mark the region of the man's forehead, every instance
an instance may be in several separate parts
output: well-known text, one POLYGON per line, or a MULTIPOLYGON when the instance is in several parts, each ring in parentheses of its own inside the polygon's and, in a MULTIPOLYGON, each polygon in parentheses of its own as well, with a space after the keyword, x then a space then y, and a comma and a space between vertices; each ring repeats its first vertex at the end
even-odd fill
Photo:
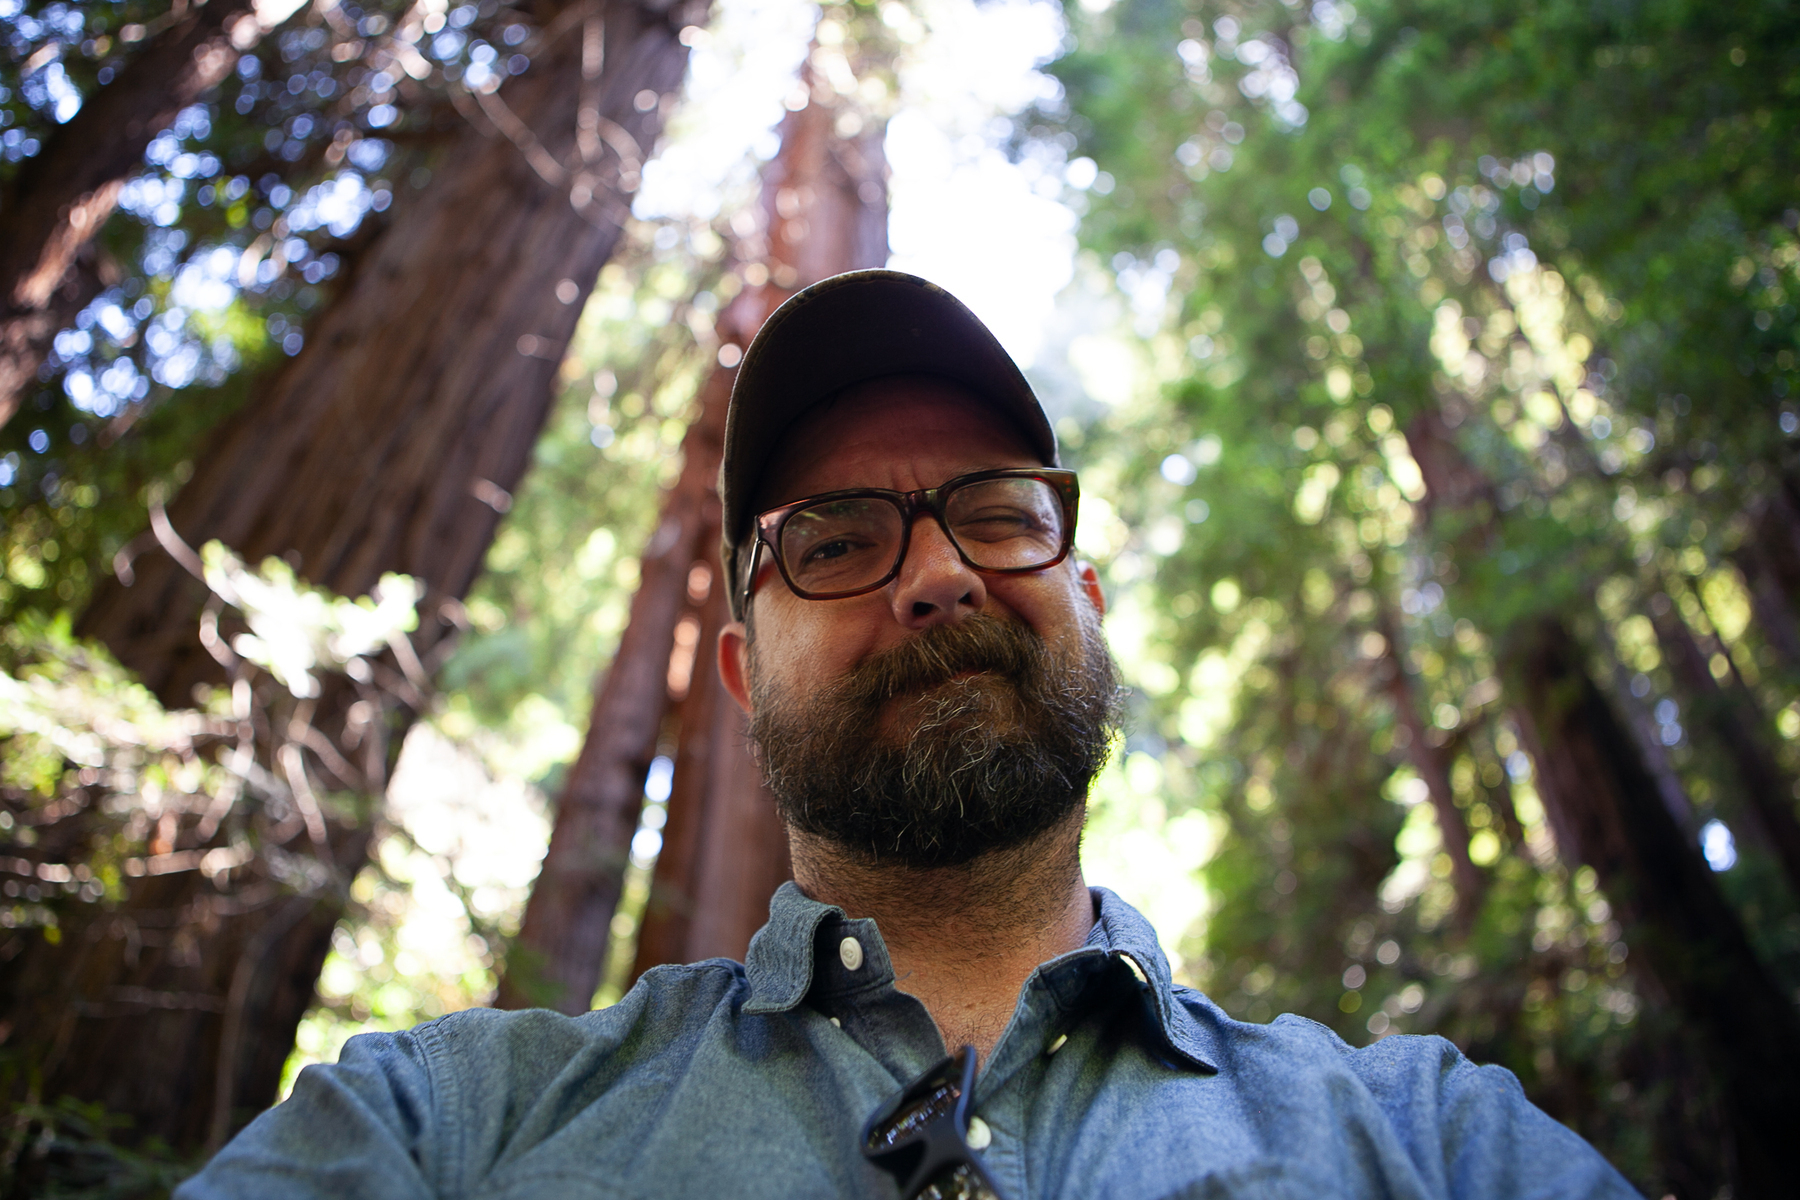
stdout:
MULTIPOLYGON (((868 465, 907 460, 923 448, 942 449, 945 443, 965 448, 969 454, 996 458, 978 466, 1041 465, 1025 435, 995 404, 953 381, 933 376, 888 376, 854 385, 811 408, 789 427, 758 488, 758 509, 799 498, 789 493, 834 460, 853 459, 868 465)), ((844 481, 835 486, 881 486, 877 480, 844 481)))

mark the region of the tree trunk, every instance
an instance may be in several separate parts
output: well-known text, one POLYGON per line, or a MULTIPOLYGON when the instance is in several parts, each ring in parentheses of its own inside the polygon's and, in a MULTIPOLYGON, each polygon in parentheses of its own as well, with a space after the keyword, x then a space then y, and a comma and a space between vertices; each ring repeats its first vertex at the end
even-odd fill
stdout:
POLYGON ((250 13, 252 0, 202 0, 156 34, 119 72, 113 81, 90 94, 72 120, 57 128, 38 155, 24 162, 0 202, 8 236, 0 246, 0 427, 17 411, 48 353, 52 338, 98 293, 97 280, 70 272, 77 257, 112 212, 127 175, 140 164, 149 142, 182 110, 231 73, 241 50, 253 45, 263 31, 250 13))
MULTIPOLYGON (((721 367, 702 388, 698 415, 683 444, 683 474, 670 492, 616 658, 598 684, 589 733, 559 802, 556 826, 496 1003, 506 1009, 538 1003, 568 1013, 586 1012, 599 983, 632 838, 641 817, 644 779, 670 706, 670 657, 678 623, 697 621, 697 650, 677 717, 678 741, 663 841, 638 939, 633 977, 654 965, 717 956, 743 958, 752 934, 766 921, 768 899, 790 872, 785 836, 748 748, 744 716, 725 693, 714 665, 714 647, 728 617, 727 589, 735 584, 716 567, 721 535, 717 477, 734 368, 721 367)), ((763 172, 761 237, 740 242, 739 253, 760 267, 719 320, 721 341, 742 348, 778 304, 800 287, 845 270, 884 264, 887 256, 885 166, 878 127, 850 140, 835 133, 842 102, 803 68, 813 102, 783 120, 781 150, 763 172)))
MULTIPOLYGON (((1790 1121, 1778 1114, 1800 1110, 1800 1020, 1760 962, 1744 928, 1659 790, 1637 746, 1589 675, 1580 650, 1559 617, 1544 613, 1519 617, 1497 636, 1522 739, 1537 765, 1539 791, 1565 863, 1592 866, 1621 923, 1626 941, 1692 1026, 1705 1032, 1718 1054, 1718 1072, 1734 1114, 1736 1177, 1747 1196, 1779 1195, 1790 1121)), ((1456 445, 1450 429, 1435 412, 1426 412, 1407 425, 1408 444, 1431 493, 1426 504, 1434 530, 1447 535, 1462 555, 1487 553, 1505 520, 1492 500, 1492 486, 1456 445)))
MULTIPOLYGON (((709 379, 700 396, 700 411, 684 436, 682 473, 664 498, 661 519, 640 561, 640 583, 614 660, 597 681, 588 734, 559 798, 549 846, 511 950, 495 1003, 500 1008, 546 1007, 572 1015, 588 1011, 603 969, 631 842, 641 815, 644 783, 670 703, 669 668, 676 629, 685 611, 690 578, 718 544, 718 502, 715 485, 722 449, 731 374, 723 372, 709 379)), ((692 669, 695 681, 712 671, 702 642, 692 669)), ((723 587, 708 585, 712 594, 723 594, 723 587)))
MULTIPOLYGON (((687 50, 675 39, 683 20, 654 0, 648 5, 567 6, 561 35, 540 51, 529 71, 483 102, 468 128, 434 168, 432 182, 363 255, 337 301, 309 328, 305 349, 214 439, 169 511, 173 527, 191 545, 217 537, 253 563, 268 555, 290 556, 302 577, 346 596, 366 593, 385 572, 403 571, 427 582, 429 608, 466 593, 525 466, 554 394, 557 370, 588 291, 614 245, 647 148, 660 128, 660 112, 638 113, 633 99, 641 90, 663 95, 678 85, 687 50), (582 163, 578 121, 591 95, 601 120, 639 148, 623 161, 612 147, 590 167, 582 163), (594 60, 607 46, 604 76, 583 80, 584 45, 594 60), (584 11, 600 29, 586 38, 578 25, 584 11), (576 285, 569 303, 555 294, 564 278, 576 285)), ((192 685, 217 675, 185 615, 199 609, 192 577, 169 557, 156 554, 136 566, 133 584, 104 581, 82 619, 81 632, 104 639, 166 702, 185 703, 192 685)), ((417 638, 424 650, 449 631, 449 620, 426 621, 417 638)))
MULTIPOLYGON (((395 643, 389 689, 409 699, 392 720, 368 720, 368 687, 334 676, 315 705, 277 715, 260 702, 244 723, 277 738, 304 731, 309 751, 282 759, 359 798, 333 809, 303 795, 318 823, 312 857, 285 855, 293 869, 238 890, 188 867, 129 881, 128 899, 58 945, 39 940, 8 968, 41 983, 36 996, 20 996, 13 1037, 56 1048, 41 1094, 74 1094, 135 1118, 135 1130, 187 1149, 218 1140, 270 1102, 355 872, 364 864, 386 769, 428 682, 422 665, 445 640, 543 424, 558 368, 588 289, 614 245, 643 161, 660 128, 661 107, 636 102, 642 92, 671 93, 686 66, 679 30, 705 15, 701 5, 620 0, 553 11, 529 70, 496 95, 469 99, 472 123, 435 164, 431 187, 397 210, 296 356, 210 443, 169 513, 164 546, 219 538, 249 560, 285 555, 309 581, 349 596, 367 592, 386 571, 415 575, 427 586, 418 633, 395 643), (575 301, 556 298, 561 280, 574 281, 575 301)), ((230 641, 201 623, 203 590, 170 553, 140 559, 132 583, 106 580, 81 621, 84 635, 101 638, 168 703, 186 703, 193 684, 221 679, 212 654, 230 641)), ((217 824, 184 818, 170 829, 172 846, 217 846, 217 824)))
MULTIPOLYGON (((697 674, 687 703, 695 709, 691 725, 685 709, 664 841, 638 943, 632 978, 656 965, 715 957, 744 958, 751 936, 766 922, 768 899, 791 872, 785 832, 748 750, 745 718, 726 694, 707 653, 704 672, 697 674)), ((781 151, 764 172, 761 215, 768 246, 765 266, 775 286, 741 294, 726 316, 724 335, 746 347, 765 318, 792 291, 844 271, 885 265, 888 254, 886 168, 879 126, 847 139, 836 132, 845 104, 807 69, 802 70, 812 103, 783 120, 781 151)), ((728 616, 725 588, 708 597, 700 645, 710 650, 728 616)))
POLYGON ((1691 838, 1698 835, 1692 803, 1660 737, 1660 728, 1648 706, 1632 690, 1632 671, 1620 657, 1609 630, 1602 624, 1595 631, 1599 649, 1612 663, 1612 700, 1620 710, 1646 768, 1655 782, 1659 796, 1679 828, 1691 838))
MULTIPOLYGON (((689 599, 699 601, 697 652, 679 715, 679 735, 663 840, 635 950, 632 979, 653 965, 715 957, 742 958, 752 935, 766 921, 769 897, 791 873, 785 832, 748 749, 746 717, 725 691, 712 655, 722 627, 730 620, 728 598, 732 581, 722 576, 714 557, 721 540, 720 507, 716 492, 708 490, 707 520, 697 545, 709 561, 696 563, 694 575, 707 580, 703 594, 690 587, 689 599)), ((709 403, 717 404, 717 434, 722 440, 724 410, 734 372, 722 370, 708 383, 709 403)), ((716 479, 721 442, 712 443, 707 479, 716 479)))
POLYGON ((1580 649, 1559 621, 1545 616, 1517 629, 1507 654, 1517 690, 1521 733, 1539 767, 1539 791, 1569 843, 1559 847, 1568 858, 1593 867, 1636 955, 1642 955, 1692 1023, 1709 1034, 1730 1105, 1739 1181, 1746 1196, 1786 1195, 1793 1112, 1800 1111, 1800 1026, 1791 1005, 1765 971, 1734 913, 1681 829, 1661 803, 1628 735, 1583 667, 1580 649))

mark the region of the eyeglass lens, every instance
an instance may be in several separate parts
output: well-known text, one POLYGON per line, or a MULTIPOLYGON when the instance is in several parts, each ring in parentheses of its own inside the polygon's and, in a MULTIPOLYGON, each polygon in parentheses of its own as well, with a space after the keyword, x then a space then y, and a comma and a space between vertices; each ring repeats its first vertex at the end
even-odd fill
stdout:
MULTIPOLYGON (((791 582, 804 593, 834 593, 872 585, 894 569, 902 551, 906 528, 901 508, 893 501, 879 496, 827 500, 792 513, 779 535, 782 563, 791 582)), ((945 526, 956 545, 975 567, 993 570, 1027 569, 1054 561, 1062 550, 1064 515, 1058 493, 1045 481, 1027 478, 1001 478, 971 483, 952 492, 945 503, 945 526)))

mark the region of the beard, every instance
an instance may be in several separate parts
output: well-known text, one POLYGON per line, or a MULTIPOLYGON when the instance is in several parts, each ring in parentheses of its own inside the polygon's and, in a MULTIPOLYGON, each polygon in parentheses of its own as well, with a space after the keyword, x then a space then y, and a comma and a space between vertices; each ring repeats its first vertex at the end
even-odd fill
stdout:
POLYGON ((792 828, 824 838, 859 856, 919 868, 950 867, 1028 841, 1075 811, 1108 755, 1120 708, 1117 674, 1094 614, 1083 611, 1079 638, 1068 654, 1057 654, 1024 623, 979 614, 956 624, 932 626, 854 667, 839 679, 805 698, 752 670, 753 713, 750 734, 783 820, 792 828))

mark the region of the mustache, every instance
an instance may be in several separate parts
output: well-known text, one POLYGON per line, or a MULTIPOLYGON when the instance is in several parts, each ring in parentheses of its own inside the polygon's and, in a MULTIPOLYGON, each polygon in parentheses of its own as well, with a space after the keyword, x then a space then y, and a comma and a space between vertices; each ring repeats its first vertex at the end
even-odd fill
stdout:
POLYGON ((950 866, 1032 838, 1077 807, 1108 753, 1120 706, 1116 674, 1094 614, 1072 637, 1048 641, 1020 619, 976 613, 953 625, 930 626, 810 690, 761 673, 751 659, 752 712, 749 733, 769 788, 788 827, 821 836, 854 853, 917 867, 950 866), (895 737, 881 737, 884 711, 896 699, 904 707, 895 737), (958 679, 969 671, 991 676, 991 680, 958 679))
POLYGON ((866 711, 902 695, 923 691, 948 682, 961 674, 990 672, 1017 683, 1041 674, 1047 667, 1048 652, 1041 638, 1022 623, 979 613, 955 624, 931 626, 902 642, 859 663, 828 689, 833 699, 866 711))

